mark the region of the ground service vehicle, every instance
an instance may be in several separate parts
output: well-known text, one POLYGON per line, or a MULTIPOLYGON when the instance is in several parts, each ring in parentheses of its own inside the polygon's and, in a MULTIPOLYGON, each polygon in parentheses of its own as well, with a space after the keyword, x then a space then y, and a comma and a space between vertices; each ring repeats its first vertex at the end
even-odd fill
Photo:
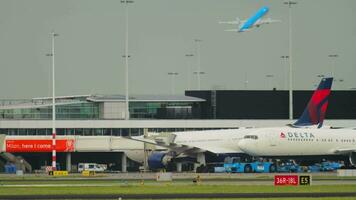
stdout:
POLYGON ((296 172, 303 172, 303 168, 296 163, 292 160, 287 160, 289 161, 279 163, 277 167, 277 172, 285 173, 296 172))
POLYGON ((293 160, 271 162, 263 160, 254 161, 250 161, 246 160, 241 162, 241 158, 237 157, 227 157, 224 162, 223 167, 215 167, 213 171, 220 173, 226 172, 231 173, 272 173, 276 172, 281 173, 287 173, 310 172, 317 172, 334 171, 343 167, 343 163, 326 161, 309 166, 301 166, 293 160))
POLYGON ((91 163, 79 163, 78 166, 78 172, 87 171, 103 172, 107 169, 107 165, 103 164, 91 163))
POLYGON ((225 171, 225 172, 234 173, 271 173, 276 172, 277 169, 275 164, 271 162, 261 161, 245 162, 241 162, 241 158, 236 157, 231 158, 229 157, 225 159, 224 167, 225 171))
POLYGON ((344 164, 338 162, 334 162, 324 161, 325 162, 318 163, 314 165, 308 167, 308 171, 311 172, 318 172, 322 171, 325 172, 329 171, 334 171, 343 167, 344 167, 344 164))

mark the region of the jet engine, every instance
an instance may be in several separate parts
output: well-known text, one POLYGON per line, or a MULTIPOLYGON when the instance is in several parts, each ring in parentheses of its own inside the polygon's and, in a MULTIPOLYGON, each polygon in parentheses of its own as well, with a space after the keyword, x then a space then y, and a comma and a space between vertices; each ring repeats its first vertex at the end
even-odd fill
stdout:
POLYGON ((349 157, 350 164, 353 166, 356 166, 356 152, 352 152, 349 157))
POLYGON ((161 169, 166 167, 173 157, 173 156, 166 152, 153 152, 148 158, 148 164, 150 169, 153 170, 161 169))

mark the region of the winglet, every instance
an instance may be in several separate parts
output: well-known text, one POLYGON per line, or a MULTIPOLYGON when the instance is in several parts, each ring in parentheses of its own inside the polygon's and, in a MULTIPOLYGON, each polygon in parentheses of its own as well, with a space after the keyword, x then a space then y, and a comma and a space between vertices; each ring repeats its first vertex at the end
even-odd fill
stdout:
POLYGON ((303 126, 307 126, 318 125, 318 129, 322 127, 326 112, 328 105, 328 99, 331 92, 331 88, 333 80, 333 78, 323 78, 320 83, 318 87, 314 92, 307 106, 304 111, 300 117, 293 125, 298 127, 303 126))

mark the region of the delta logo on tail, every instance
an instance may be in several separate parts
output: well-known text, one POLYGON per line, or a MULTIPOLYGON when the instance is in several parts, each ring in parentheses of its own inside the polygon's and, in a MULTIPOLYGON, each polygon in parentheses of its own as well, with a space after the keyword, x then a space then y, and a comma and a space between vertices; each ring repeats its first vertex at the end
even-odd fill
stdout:
POLYGON ((333 80, 333 78, 323 78, 320 83, 318 87, 314 92, 307 106, 299 119, 292 125, 297 126, 307 126, 318 125, 318 129, 322 127, 328 105, 328 99, 331 92, 331 88, 333 80))

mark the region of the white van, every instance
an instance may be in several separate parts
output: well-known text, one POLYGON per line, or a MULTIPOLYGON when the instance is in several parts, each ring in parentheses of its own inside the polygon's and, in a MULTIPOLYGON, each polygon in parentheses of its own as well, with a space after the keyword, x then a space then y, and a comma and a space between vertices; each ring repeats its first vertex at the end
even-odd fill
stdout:
POLYGON ((86 171, 86 170, 88 171, 103 172, 107 170, 107 165, 105 164, 89 163, 79 163, 78 166, 78 172, 86 171))

